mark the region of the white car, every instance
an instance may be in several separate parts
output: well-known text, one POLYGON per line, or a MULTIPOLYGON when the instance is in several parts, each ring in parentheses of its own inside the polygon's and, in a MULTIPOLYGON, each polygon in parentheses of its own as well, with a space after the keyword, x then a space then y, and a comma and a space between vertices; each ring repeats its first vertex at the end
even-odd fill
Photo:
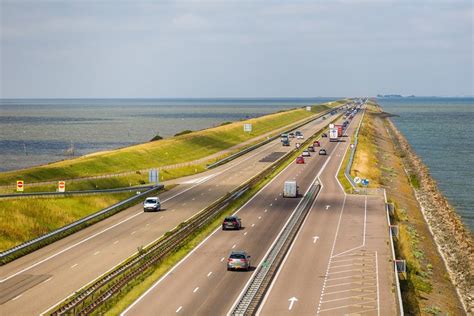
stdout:
POLYGON ((302 156, 305 157, 310 157, 311 156, 309 151, 308 150, 304 150, 302 153, 302 156))
POLYGON ((295 134, 296 138, 299 139, 303 139, 304 138, 302 133, 300 131, 296 131, 295 134))
POLYGON ((144 210, 145 212, 150 211, 160 211, 161 209, 161 205, 160 201, 158 197, 150 197, 146 198, 143 204, 144 206, 144 210))

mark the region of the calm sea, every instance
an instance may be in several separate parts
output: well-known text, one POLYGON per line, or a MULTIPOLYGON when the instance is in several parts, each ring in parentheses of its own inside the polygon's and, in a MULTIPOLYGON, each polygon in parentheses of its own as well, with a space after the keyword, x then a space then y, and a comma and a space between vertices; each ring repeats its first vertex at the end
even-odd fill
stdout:
POLYGON ((439 187, 469 227, 474 231, 474 143, 473 139, 474 131, 474 98, 379 98, 378 102, 386 111, 400 116, 391 118, 399 129, 406 137, 414 149, 429 168, 432 176, 437 182, 439 187))
POLYGON ((234 121, 258 116, 286 109, 335 100, 341 98, 297 98, 293 99, 23 99, 0 99, 0 171, 12 170, 65 159, 70 157, 73 151, 76 156, 98 151, 118 148, 148 141, 158 134, 163 137, 168 137, 186 129, 197 130, 215 126, 227 121, 234 121))

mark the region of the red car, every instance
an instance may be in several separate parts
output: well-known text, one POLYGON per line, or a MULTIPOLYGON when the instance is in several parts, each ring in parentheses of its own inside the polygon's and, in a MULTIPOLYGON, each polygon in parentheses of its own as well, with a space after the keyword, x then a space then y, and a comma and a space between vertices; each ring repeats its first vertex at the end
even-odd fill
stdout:
POLYGON ((320 147, 320 142, 318 141, 314 141, 313 146, 316 147, 320 147))
POLYGON ((296 164, 304 164, 305 162, 303 157, 302 156, 298 156, 296 159, 296 164))

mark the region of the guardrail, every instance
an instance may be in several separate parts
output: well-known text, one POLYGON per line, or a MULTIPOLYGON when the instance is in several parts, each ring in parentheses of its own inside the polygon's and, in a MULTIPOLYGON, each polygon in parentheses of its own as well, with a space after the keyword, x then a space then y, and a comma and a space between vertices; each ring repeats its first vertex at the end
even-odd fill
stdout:
POLYGON ((288 133, 307 124, 312 121, 316 120, 324 116, 329 114, 333 111, 338 111, 340 107, 344 106, 345 104, 339 106, 326 111, 326 112, 321 113, 316 116, 309 119, 295 126, 293 126, 289 129, 269 138, 264 141, 249 147, 243 150, 231 155, 216 162, 206 166, 207 169, 211 169, 218 166, 228 162, 241 156, 272 141, 279 138, 281 134, 288 133))
POLYGON ((231 315, 254 315, 258 309, 261 302, 286 254, 311 207, 313 202, 320 190, 320 184, 315 179, 303 198, 298 205, 294 213, 287 222, 277 238, 271 249, 249 281, 242 295, 238 300, 236 305, 232 310, 231 315))
POLYGON ((54 241, 66 236, 76 231, 84 226, 92 223, 103 217, 107 217, 132 204, 153 192, 162 189, 164 185, 158 185, 142 193, 133 196, 129 198, 76 221, 37 238, 31 240, 9 249, 0 253, 0 262, 3 264, 7 262, 9 257, 18 257, 26 254, 54 241))
POLYGON ((276 169, 285 163, 286 160, 299 151, 303 149, 304 145, 308 144, 319 131, 306 139, 299 148, 294 148, 260 173, 215 202, 191 218, 187 221, 182 223, 146 248, 141 250, 123 263, 115 268, 92 283, 77 291, 75 295, 51 310, 48 314, 55 315, 63 315, 67 314, 82 315, 87 315, 93 312, 117 293, 121 291, 127 284, 141 275, 151 267, 182 246, 198 231, 210 223, 221 214, 226 207, 255 185, 268 176, 276 169))
POLYGON ((358 142, 358 136, 360 128, 361 125, 365 114, 365 109, 356 131, 354 135, 354 141, 351 152, 348 164, 347 165, 345 171, 345 176, 350 183, 353 188, 356 189, 357 187, 355 182, 350 174, 350 170, 352 166, 355 153, 358 142))
POLYGON ((22 193, 4 194, 0 194, 0 198, 16 198, 50 196, 67 196, 80 195, 95 194, 112 193, 121 192, 134 191, 146 189, 150 189, 157 186, 153 185, 149 185, 145 186, 141 186, 121 188, 110 189, 94 190, 71 191, 61 192, 42 192, 22 193))

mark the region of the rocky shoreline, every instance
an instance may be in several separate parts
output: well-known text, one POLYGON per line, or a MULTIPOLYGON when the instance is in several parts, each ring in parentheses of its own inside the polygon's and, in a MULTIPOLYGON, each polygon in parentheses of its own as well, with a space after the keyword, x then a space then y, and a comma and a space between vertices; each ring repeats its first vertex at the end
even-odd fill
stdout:
POLYGON ((420 206, 425 219, 436 243, 439 251, 446 265, 447 270, 468 315, 474 313, 474 238, 472 232, 465 226, 460 217, 444 196, 439 190, 435 180, 431 176, 428 168, 417 155, 401 132, 399 131, 391 120, 387 118, 388 123, 395 145, 399 151, 406 171, 410 175, 415 175, 419 182, 419 188, 414 188, 415 194, 420 206))

